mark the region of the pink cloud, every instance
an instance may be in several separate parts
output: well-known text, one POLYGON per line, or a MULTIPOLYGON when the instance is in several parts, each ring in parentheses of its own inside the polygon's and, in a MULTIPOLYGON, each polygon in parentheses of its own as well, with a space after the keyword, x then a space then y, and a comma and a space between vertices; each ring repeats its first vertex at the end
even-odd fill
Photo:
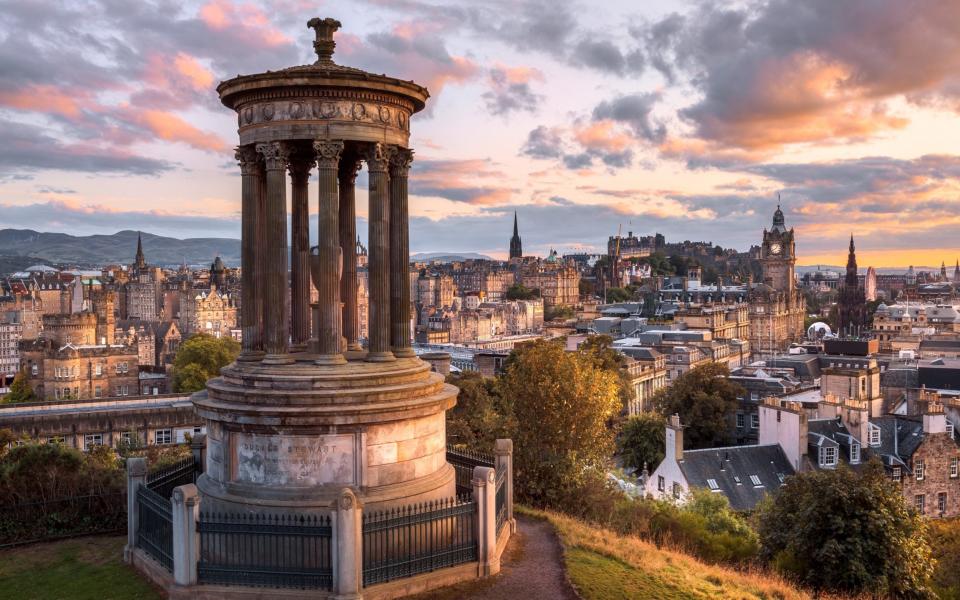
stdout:
POLYGON ((246 39, 248 42, 269 47, 280 46, 291 42, 290 38, 272 25, 269 19, 262 9, 250 3, 237 4, 230 0, 211 0, 200 8, 199 17, 207 26, 214 30, 221 31, 233 28, 238 30, 239 37, 246 39))
POLYGON ((32 85, 18 90, 8 90, 0 91, 0 105, 16 109, 58 115, 73 120, 81 119, 83 109, 89 107, 89 99, 83 91, 61 89, 51 85, 32 85))
POLYGON ((214 134, 202 131, 188 123, 180 117, 171 113, 157 110, 149 110, 143 112, 138 118, 138 122, 159 138, 167 141, 182 142, 198 149, 218 152, 227 150, 227 144, 220 138, 214 134))

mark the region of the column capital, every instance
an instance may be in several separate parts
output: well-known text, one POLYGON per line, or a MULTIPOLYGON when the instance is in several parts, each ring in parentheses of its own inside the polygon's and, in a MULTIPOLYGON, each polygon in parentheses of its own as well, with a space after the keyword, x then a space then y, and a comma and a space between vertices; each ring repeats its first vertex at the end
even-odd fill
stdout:
POLYGON ((256 151, 263 157, 267 170, 283 170, 287 168, 292 152, 290 146, 282 142, 270 142, 266 143, 260 143, 256 145, 256 151))
POLYGON ((368 146, 364 157, 367 163, 369 172, 374 172, 387 173, 389 166, 390 151, 388 146, 382 143, 377 142, 368 146))
POLYGON ((322 140, 314 140, 313 144, 313 148, 315 152, 315 161, 320 169, 329 168, 336 169, 344 149, 344 142, 341 140, 331 140, 326 139, 322 140))
POLYGON ((255 147, 250 145, 238 146, 235 149, 235 158, 240 166, 242 175, 256 175, 259 171, 259 156, 255 147))
POLYGON ((351 151, 344 154, 340 160, 339 167, 338 177, 342 184, 354 185, 358 174, 362 166, 361 157, 351 151))
POLYGON ((293 183, 305 183, 308 179, 314 163, 312 156, 304 152, 294 152, 289 156, 288 165, 289 174, 293 183))
POLYGON ((414 154, 412 150, 398 146, 392 146, 388 154, 390 169, 390 173, 391 177, 407 177, 412 163, 414 154))

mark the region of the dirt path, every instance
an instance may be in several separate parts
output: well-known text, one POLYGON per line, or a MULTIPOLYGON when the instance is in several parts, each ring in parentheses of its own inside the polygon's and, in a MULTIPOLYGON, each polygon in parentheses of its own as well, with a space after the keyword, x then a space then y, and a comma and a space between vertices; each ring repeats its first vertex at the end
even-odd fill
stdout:
POLYGON ((561 546, 552 527, 545 521, 518 516, 518 531, 511 540, 501 560, 501 571, 497 576, 481 581, 459 585, 412 597, 417 600, 577 600, 576 596, 566 579, 561 554, 561 546))

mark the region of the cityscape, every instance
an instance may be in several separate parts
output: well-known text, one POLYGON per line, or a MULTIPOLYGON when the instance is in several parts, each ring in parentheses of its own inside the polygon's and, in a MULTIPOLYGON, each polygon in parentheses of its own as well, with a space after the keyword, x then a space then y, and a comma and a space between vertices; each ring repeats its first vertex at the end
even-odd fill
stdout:
POLYGON ((97 0, 89 5, 7 6, 0 20, 0 126, 11 143, 0 155, 0 554, 0 597, 65 598, 595 599, 630 598, 960 598, 960 245, 957 241, 956 94, 960 10, 948 3, 790 2, 615 4, 602 16, 572 2, 350 2, 334 8, 219 1, 121 6, 97 0), (81 52, 50 39, 60 18, 81 52))

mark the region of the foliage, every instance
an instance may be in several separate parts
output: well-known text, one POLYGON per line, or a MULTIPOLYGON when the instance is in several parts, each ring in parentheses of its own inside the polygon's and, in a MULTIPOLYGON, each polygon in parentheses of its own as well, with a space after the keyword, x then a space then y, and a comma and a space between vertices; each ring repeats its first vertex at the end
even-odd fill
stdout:
POLYGON ((485 377, 475 371, 467 371, 460 375, 449 375, 447 382, 458 387, 460 391, 456 406, 447 413, 447 436, 450 443, 471 450, 489 453, 496 439, 508 436, 510 427, 509 417, 503 407, 494 379, 485 377))
POLYGON ((624 422, 617 438, 617 444, 618 452, 622 459, 624 466, 639 472, 646 466, 651 474, 664 458, 665 434, 665 420, 661 415, 654 413, 644 413, 629 418, 624 422))
POLYGON ((899 488, 885 474, 879 462, 875 461, 867 465, 860 476, 844 466, 837 469, 801 473, 789 478, 776 496, 760 504, 758 522, 763 557, 772 562, 779 571, 815 589, 883 597, 910 598, 931 598, 930 578, 933 570, 931 551, 926 538, 926 526, 920 516, 907 508, 899 488))
POLYGON ((208 380, 219 375, 220 369, 234 361, 240 353, 240 344, 235 340, 228 337, 216 338, 206 334, 195 334, 186 340, 179 348, 174 360, 173 387, 175 391, 181 393, 198 391, 204 389, 208 380))
POLYGON ((546 309, 544 317, 545 321, 560 320, 572 319, 575 315, 574 309, 572 307, 565 305, 557 305, 546 309))
POLYGON ((675 271, 673 265, 668 257, 663 252, 656 252, 646 257, 641 260, 651 266, 651 276, 666 276, 673 275, 675 271))
POLYGON ((21 369, 15 376, 11 384, 9 392, 2 399, 3 403, 18 403, 36 401, 37 397, 29 383, 27 373, 25 369, 21 369))
POLYGON ((593 280, 583 277, 578 284, 578 293, 581 298, 593 298, 596 294, 596 286, 593 280))
POLYGON ((928 533, 933 556, 936 561, 936 566, 933 573, 933 584, 937 597, 943 599, 960 600, 960 520, 954 519, 931 519, 928 523, 928 533))
POLYGON ((633 295, 628 289, 620 287, 611 287, 606 290, 606 302, 611 303, 626 302, 632 299, 633 295))
POLYGON ((618 393, 621 402, 620 413, 624 415, 629 402, 633 396, 633 391, 629 375, 623 368, 627 361, 627 357, 613 348, 613 337, 606 335, 590 335, 578 347, 579 353, 585 358, 589 360, 598 368, 616 374, 619 388, 618 393))
POLYGON ((4 550, 0 555, 0 587, 5 597, 11 598, 91 600, 159 600, 162 596, 148 581, 122 562, 124 537, 112 536, 108 537, 88 537, 43 544, 37 544, 4 550))
MULTIPOLYGON (((754 567, 747 572, 704 563, 691 556, 640 539, 631 533, 620 532, 611 528, 600 528, 561 514, 518 508, 520 512, 547 519, 554 527, 564 548, 564 559, 571 582, 582 597, 588 600, 608 600, 626 598, 654 598, 668 600, 767 600, 771 599, 790 600, 810 599, 808 595, 769 573, 757 572, 754 567)), ((656 504, 648 501, 645 506, 651 507, 656 504)))
POLYGON ((518 283, 508 287, 504 297, 508 300, 531 300, 540 297, 540 290, 535 288, 528 288, 518 283))
POLYGON ((505 372, 497 384, 505 407, 513 413, 514 465, 518 499, 540 506, 557 506, 564 492, 580 483, 588 470, 604 467, 613 449, 613 433, 606 424, 620 409, 617 375, 597 367, 592 356, 579 352, 566 352, 562 342, 537 340, 515 350, 505 367, 505 372))
POLYGON ((684 427, 684 446, 693 449, 726 445, 731 442, 732 420, 738 405, 737 399, 746 392, 741 386, 729 380, 729 371, 726 365, 712 362, 691 369, 676 379, 673 384, 658 391, 653 398, 653 404, 663 416, 678 414, 684 427))

